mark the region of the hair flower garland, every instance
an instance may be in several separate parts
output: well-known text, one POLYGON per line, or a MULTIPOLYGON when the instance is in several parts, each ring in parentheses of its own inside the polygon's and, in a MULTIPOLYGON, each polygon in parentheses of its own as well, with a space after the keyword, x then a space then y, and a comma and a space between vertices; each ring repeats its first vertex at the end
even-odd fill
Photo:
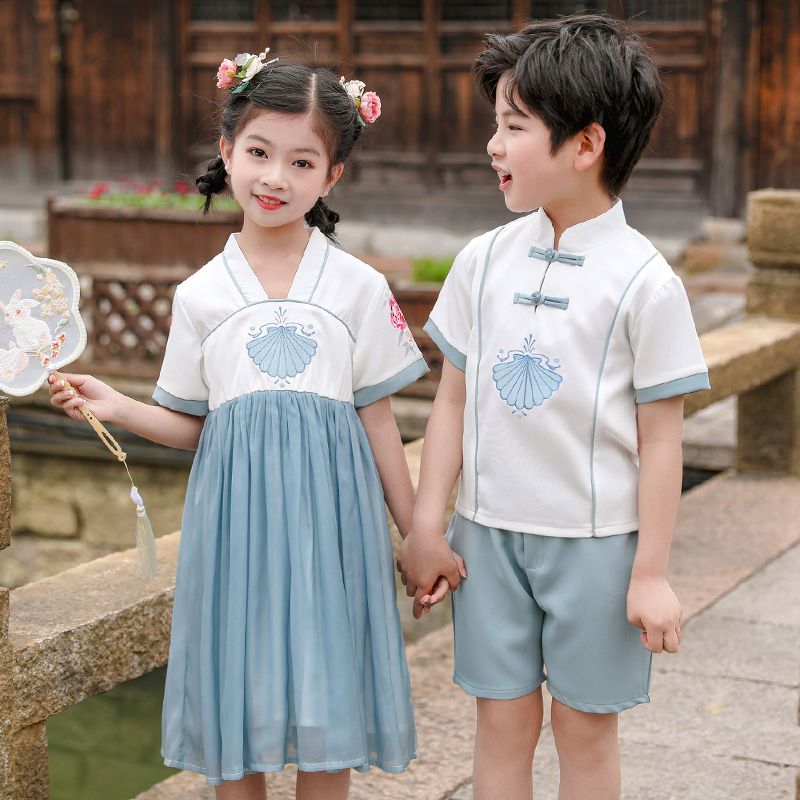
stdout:
POLYGON ((237 94, 247 88, 251 79, 265 67, 279 60, 277 57, 266 62, 267 54, 271 51, 268 46, 264 51, 257 55, 246 53, 238 53, 233 61, 227 58, 221 62, 216 75, 217 80, 216 84, 218 88, 227 89, 231 87, 237 77, 241 82, 231 90, 233 94, 237 94))
POLYGON ((343 75, 340 79, 340 84, 354 104, 359 114, 359 119, 363 125, 374 123, 381 113, 381 101, 379 96, 374 91, 366 91, 366 86, 364 82, 357 80, 346 81, 343 75))

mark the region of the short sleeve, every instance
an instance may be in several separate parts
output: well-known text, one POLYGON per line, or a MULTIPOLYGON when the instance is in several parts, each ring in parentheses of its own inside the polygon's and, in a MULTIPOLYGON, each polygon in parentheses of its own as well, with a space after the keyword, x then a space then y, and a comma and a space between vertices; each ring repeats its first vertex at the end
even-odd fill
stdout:
POLYGON ((473 274, 474 240, 458 254, 447 276, 428 320, 423 329, 431 338, 447 359, 462 371, 466 371, 466 364, 468 345, 472 328, 472 314, 471 299, 473 274))
POLYGON ((380 286, 369 304, 359 327, 353 355, 353 376, 354 406, 359 407, 366 406, 394 393, 416 380, 429 371, 426 363, 415 342, 404 316, 385 279, 381 275, 380 286))
POLYGON ((631 331, 631 342, 634 358, 633 379, 636 403, 640 404, 703 390, 710 388, 708 373, 686 293, 680 278, 673 276, 657 290, 655 294, 638 313, 631 331))
POLYGON ((153 398, 158 404, 176 411, 201 416, 207 415, 209 391, 203 376, 203 361, 200 338, 177 289, 173 302, 171 324, 162 367, 153 398))

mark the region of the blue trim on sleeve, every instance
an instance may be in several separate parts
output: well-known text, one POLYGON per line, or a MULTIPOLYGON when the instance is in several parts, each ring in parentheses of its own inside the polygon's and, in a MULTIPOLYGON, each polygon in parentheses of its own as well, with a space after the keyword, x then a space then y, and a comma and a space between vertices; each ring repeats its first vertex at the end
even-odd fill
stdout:
POLYGON ((378 384, 357 390, 354 394, 354 404, 357 408, 369 405, 396 392, 426 374, 429 369, 423 357, 416 361, 392 377, 378 384))
POLYGON ((635 394, 635 402, 639 404, 648 403, 658 400, 710 389, 709 377, 707 372, 703 372, 637 390, 635 394))
POLYGON ((204 401, 187 400, 174 396, 157 385, 154 391, 152 397, 159 405, 169 408, 172 410, 197 416, 204 416, 208 415, 209 411, 208 403, 204 401))
POLYGON ((466 372, 466 355, 462 353, 452 346, 447 340, 430 317, 423 327, 423 331, 430 337, 445 356, 453 365, 463 372, 466 372))

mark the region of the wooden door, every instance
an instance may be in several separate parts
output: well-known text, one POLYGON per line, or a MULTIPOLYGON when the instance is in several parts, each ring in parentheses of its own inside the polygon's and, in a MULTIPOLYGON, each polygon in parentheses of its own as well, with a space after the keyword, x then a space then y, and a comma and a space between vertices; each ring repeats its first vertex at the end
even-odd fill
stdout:
POLYGON ((151 0, 61 0, 58 11, 62 38, 62 101, 61 134, 64 144, 63 177, 70 179, 141 177, 151 178, 163 172, 169 172, 174 163, 173 110, 177 102, 175 75, 175 49, 172 4, 151 0))

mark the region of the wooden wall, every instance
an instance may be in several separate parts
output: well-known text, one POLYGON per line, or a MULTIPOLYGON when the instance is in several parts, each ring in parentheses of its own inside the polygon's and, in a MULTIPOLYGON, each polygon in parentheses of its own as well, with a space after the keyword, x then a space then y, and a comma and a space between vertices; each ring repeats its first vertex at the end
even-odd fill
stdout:
POLYGON ((341 73, 361 78, 382 95, 387 112, 370 131, 369 141, 350 171, 356 184, 379 189, 386 184, 459 189, 483 185, 486 180, 485 146, 493 115, 471 86, 470 65, 486 30, 510 31, 531 16, 550 16, 588 6, 631 18, 653 46, 667 86, 667 103, 650 147, 632 179, 631 188, 664 197, 692 200, 722 214, 738 213, 745 191, 761 186, 800 186, 800 4, 795 0, 503 0, 175 0, 1 0, 0 5, 0 170, 12 182, 159 176, 168 181, 181 171, 192 173, 213 151, 214 114, 222 93, 214 89, 214 75, 220 59, 246 49, 257 51, 268 43, 280 56, 336 66, 341 73))

